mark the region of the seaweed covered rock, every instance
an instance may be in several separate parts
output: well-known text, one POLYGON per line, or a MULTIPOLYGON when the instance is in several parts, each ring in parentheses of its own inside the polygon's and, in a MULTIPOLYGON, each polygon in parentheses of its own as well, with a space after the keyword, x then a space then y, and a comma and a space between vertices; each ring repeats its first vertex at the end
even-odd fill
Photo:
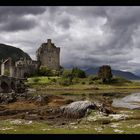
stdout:
POLYGON ((17 100, 16 96, 17 95, 13 92, 9 93, 0 93, 0 104, 7 104, 13 102, 15 102, 17 100))
POLYGON ((68 105, 60 107, 61 112, 64 117, 69 118, 79 118, 84 117, 88 110, 91 109, 95 109, 97 108, 95 104, 89 101, 75 101, 77 102, 73 102, 68 105))

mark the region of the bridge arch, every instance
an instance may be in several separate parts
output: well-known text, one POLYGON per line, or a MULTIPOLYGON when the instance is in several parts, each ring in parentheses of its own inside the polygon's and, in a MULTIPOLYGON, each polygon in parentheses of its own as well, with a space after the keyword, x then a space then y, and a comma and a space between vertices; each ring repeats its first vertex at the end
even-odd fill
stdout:
POLYGON ((23 85, 21 84, 25 82, 22 80, 26 80, 25 79, 21 79, 13 77, 6 76, 0 75, 0 93, 8 93, 12 92, 13 89, 16 93, 17 87, 19 87, 23 85))

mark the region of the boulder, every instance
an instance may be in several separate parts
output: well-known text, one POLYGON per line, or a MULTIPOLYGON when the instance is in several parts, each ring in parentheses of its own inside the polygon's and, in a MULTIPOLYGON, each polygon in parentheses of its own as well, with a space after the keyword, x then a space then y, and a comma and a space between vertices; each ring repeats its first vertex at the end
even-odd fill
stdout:
POLYGON ((93 103, 89 101, 75 101, 77 102, 73 102, 68 105, 60 107, 60 111, 63 116, 67 118, 79 118, 84 117, 88 110, 91 109, 96 109, 96 105, 93 103))

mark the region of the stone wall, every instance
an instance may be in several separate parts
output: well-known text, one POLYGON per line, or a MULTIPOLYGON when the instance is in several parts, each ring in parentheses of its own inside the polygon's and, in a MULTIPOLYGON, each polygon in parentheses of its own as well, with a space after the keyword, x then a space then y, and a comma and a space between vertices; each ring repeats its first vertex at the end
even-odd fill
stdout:
POLYGON ((9 71, 9 77, 11 74, 10 73, 10 69, 12 65, 12 60, 13 59, 10 58, 6 59, 6 60, 2 62, 1 67, 1 75, 5 75, 6 70, 8 73, 9 71))
POLYGON ((37 61, 27 60, 20 60, 16 62, 15 67, 15 77, 22 78, 26 77, 27 75, 32 74, 36 72, 38 66, 38 62, 37 61))
POLYGON ((2 92, 7 93, 12 91, 13 89, 14 91, 14 87, 13 87, 15 84, 16 80, 13 78, 6 76, 2 75, 4 76, 0 76, 0 94, 2 92))
POLYGON ((18 78, 2 75, 0 75, 0 93, 9 93, 13 91, 20 93, 23 93, 24 92, 26 87, 24 85, 24 81, 25 79, 18 78))

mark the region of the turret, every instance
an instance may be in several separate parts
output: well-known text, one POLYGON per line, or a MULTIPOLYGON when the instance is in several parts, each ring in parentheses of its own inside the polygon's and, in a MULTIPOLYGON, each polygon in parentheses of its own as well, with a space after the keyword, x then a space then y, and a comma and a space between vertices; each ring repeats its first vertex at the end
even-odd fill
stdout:
POLYGON ((50 44, 51 44, 51 39, 47 39, 47 43, 50 44))

